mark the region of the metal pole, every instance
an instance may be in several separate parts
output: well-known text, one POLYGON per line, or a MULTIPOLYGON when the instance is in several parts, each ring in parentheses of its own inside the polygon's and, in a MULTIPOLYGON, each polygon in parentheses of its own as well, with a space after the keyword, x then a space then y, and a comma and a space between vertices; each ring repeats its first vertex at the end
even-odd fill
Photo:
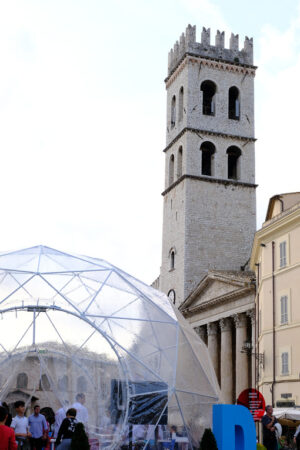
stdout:
POLYGON ((36 341, 36 312, 34 309, 33 314, 33 345, 35 345, 36 341))

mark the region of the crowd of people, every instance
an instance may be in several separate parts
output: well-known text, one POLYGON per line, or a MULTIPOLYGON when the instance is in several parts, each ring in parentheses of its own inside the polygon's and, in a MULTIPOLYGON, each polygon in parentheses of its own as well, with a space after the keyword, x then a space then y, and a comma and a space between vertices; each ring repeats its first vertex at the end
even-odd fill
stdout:
POLYGON ((281 436, 281 426, 278 426, 278 421, 273 414, 273 407, 270 405, 266 405, 266 413, 261 420, 262 424, 263 438, 263 444, 267 450, 287 450, 297 448, 297 450, 300 450, 300 425, 298 426, 290 443, 285 436, 281 436))
MULTIPOLYGON (((42 413, 39 405, 34 405, 33 413, 27 418, 25 414, 25 402, 21 400, 15 402, 14 407, 16 414, 13 418, 9 412, 7 404, 0 402, 0 450, 46 450, 50 449, 50 439, 55 439, 55 450, 87 450, 90 448, 86 431, 88 423, 88 413, 87 409, 84 405, 86 396, 82 393, 78 393, 74 403, 69 409, 66 402, 55 414, 55 419, 53 423, 47 420, 46 414, 42 413)), ((48 409, 45 407, 42 412, 48 409)))
POLYGON ((172 449, 177 450, 187 450, 188 442, 175 426, 143 424, 124 425, 121 419, 120 424, 113 424, 108 411, 101 411, 99 424, 96 429, 96 440, 91 426, 90 435, 88 439, 88 424, 89 418, 88 411, 85 405, 85 397, 84 393, 79 393, 72 405, 65 401, 55 413, 50 407, 41 408, 36 403, 33 408, 33 413, 27 417, 25 413, 26 407, 25 402, 21 400, 14 402, 15 417, 10 416, 6 403, 0 406, 0 450, 48 450, 52 449, 55 441, 55 450, 88 450, 92 448, 98 448, 99 442, 104 447, 110 446, 117 434, 121 449, 128 450, 131 446, 136 449, 143 448, 147 442, 147 449, 164 449, 166 442, 174 442, 172 449), (98 445, 93 442, 97 441, 98 445))

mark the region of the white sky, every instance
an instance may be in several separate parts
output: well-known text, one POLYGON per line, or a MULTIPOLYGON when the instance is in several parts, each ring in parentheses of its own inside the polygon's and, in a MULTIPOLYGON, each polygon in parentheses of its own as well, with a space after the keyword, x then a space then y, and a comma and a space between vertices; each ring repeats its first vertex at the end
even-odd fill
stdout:
POLYGON ((241 46, 245 35, 254 36, 255 64, 259 66, 256 82, 257 183, 257 204, 258 226, 263 222, 269 196, 279 193, 299 190, 299 147, 298 140, 300 92, 300 1, 254 0, 250 3, 242 0, 118 0, 0 0, 0 144, 1 228, 0 249, 5 250, 44 244, 63 250, 104 258, 135 276, 149 283, 158 275, 161 256, 162 200, 164 177, 165 115, 165 89, 163 81, 166 75, 168 52, 188 23, 197 24, 197 38, 199 42, 202 26, 211 27, 213 37, 217 29, 225 30, 227 46, 230 32, 239 33, 241 46))

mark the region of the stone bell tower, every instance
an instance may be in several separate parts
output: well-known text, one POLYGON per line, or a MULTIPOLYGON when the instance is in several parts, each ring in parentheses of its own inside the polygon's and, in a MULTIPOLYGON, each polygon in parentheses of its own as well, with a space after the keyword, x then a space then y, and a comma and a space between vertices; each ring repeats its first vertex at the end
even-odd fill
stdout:
POLYGON ((171 300, 179 306, 194 289, 209 269, 226 270, 239 270, 248 262, 256 226, 254 108, 254 80, 256 68, 253 64, 253 41, 246 36, 243 49, 239 50, 239 36, 231 34, 229 49, 224 47, 225 33, 217 32, 214 46, 210 42, 210 29, 202 28, 201 43, 196 42, 196 27, 189 25, 169 53, 168 74, 165 81, 167 92, 167 121, 165 159, 165 179, 163 225, 162 260, 159 288, 170 296, 171 300))

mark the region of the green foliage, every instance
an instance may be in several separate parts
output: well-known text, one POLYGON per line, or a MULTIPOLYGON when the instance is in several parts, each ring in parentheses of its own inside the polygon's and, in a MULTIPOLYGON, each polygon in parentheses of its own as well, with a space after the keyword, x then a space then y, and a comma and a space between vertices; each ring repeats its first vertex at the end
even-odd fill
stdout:
POLYGON ((201 441, 199 450, 218 450, 217 444, 214 436, 213 433, 210 428, 205 429, 205 430, 201 441))
POLYGON ((266 450, 266 447, 261 444, 258 443, 257 446, 257 450, 266 450))
POLYGON ((79 423, 76 424, 75 431, 74 431, 71 443, 71 450, 90 450, 90 446, 89 444, 87 435, 83 424, 79 422, 79 423))

